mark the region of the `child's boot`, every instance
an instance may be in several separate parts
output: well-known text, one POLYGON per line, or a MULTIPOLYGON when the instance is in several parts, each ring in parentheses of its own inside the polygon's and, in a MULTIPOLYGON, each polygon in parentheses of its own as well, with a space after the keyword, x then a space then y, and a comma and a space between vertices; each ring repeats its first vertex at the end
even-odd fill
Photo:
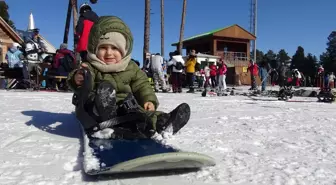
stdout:
POLYGON ((167 130, 168 128, 172 127, 173 131, 173 134, 176 134, 180 129, 186 125, 189 120, 190 116, 190 108, 188 104, 184 103, 182 103, 169 113, 163 113, 158 116, 156 124, 156 129, 158 133, 160 133, 167 130))

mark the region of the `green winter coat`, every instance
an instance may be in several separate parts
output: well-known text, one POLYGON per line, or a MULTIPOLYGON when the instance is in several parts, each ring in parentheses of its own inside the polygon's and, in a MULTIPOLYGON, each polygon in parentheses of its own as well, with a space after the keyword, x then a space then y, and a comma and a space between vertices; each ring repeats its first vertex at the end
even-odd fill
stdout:
MULTIPOLYGON (((163 112, 156 111, 148 111, 144 110, 144 104, 147 102, 152 102, 156 110, 159 105, 158 100, 150 84, 147 76, 130 58, 133 46, 133 37, 127 25, 120 19, 114 16, 101 16, 91 29, 88 41, 88 61, 83 63, 88 64, 88 69, 91 73, 93 85, 91 95, 94 95, 98 83, 103 80, 108 81, 114 86, 116 92, 117 104, 123 101, 129 93, 132 93, 141 107, 139 107, 140 111, 146 114, 152 118, 154 129, 156 126, 157 116, 163 112), (106 66, 104 63, 99 62, 96 56, 97 46, 101 36, 102 36, 110 32, 118 32, 124 35, 126 42, 126 50, 128 51, 120 63, 106 66), (110 71, 106 71, 104 67, 112 67, 113 69, 109 68, 110 71)), ((76 93, 77 87, 74 82, 74 78, 75 70, 69 74, 67 81, 70 88, 76 93)))
MULTIPOLYGON (((133 93, 139 105, 143 107, 146 102, 152 102, 155 106, 156 109, 159 104, 158 100, 152 88, 149 83, 147 75, 131 60, 125 71, 120 72, 116 73, 101 73, 90 64, 85 62, 88 66, 89 71, 91 72, 92 80, 93 84, 92 89, 93 93, 96 88, 98 83, 103 80, 108 81, 113 85, 116 90, 117 103, 125 99, 129 93, 133 93)), ((73 71, 68 78, 68 82, 69 86, 72 90, 76 92, 77 88, 73 81, 74 73, 73 71)))

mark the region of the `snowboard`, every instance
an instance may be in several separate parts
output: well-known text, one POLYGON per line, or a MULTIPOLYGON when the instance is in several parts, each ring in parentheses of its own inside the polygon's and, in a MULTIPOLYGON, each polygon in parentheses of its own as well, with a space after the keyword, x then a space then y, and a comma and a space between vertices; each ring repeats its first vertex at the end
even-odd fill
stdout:
POLYGON ((84 143, 84 158, 83 162, 84 172, 89 175, 107 175, 142 172, 155 172, 167 170, 171 171, 185 169, 193 169, 197 170, 206 167, 215 165, 215 160, 211 157, 207 155, 193 152, 185 152, 163 144, 153 139, 143 139, 131 140, 117 139, 119 140, 111 139, 102 139, 90 137, 83 131, 84 143))

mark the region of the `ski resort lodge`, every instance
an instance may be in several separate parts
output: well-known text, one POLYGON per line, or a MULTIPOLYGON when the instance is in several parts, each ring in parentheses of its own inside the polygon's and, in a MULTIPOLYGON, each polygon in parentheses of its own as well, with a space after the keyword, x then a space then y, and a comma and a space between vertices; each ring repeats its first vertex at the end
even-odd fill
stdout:
MULTIPOLYGON (((199 53, 197 58, 203 58, 196 60, 201 64, 202 68, 207 62, 211 62, 215 61, 219 58, 222 58, 228 67, 228 71, 226 81, 229 84, 240 84, 247 85, 251 83, 250 75, 247 71, 247 67, 249 63, 250 55, 250 45, 251 41, 257 40, 255 36, 240 26, 236 24, 228 27, 215 30, 194 36, 188 38, 183 40, 183 49, 185 49, 188 54, 192 49, 196 50, 196 53, 199 53)), ((178 42, 171 45, 178 47, 178 42)))

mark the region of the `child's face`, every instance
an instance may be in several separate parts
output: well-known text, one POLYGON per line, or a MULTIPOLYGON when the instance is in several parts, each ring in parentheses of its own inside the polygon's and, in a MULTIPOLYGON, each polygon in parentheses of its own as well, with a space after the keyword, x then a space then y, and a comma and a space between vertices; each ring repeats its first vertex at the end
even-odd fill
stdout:
POLYGON ((98 48, 98 52, 97 55, 98 59, 99 59, 107 64, 115 64, 120 62, 122 58, 122 55, 118 48, 115 47, 115 46, 107 44, 108 45, 102 45, 98 48))

